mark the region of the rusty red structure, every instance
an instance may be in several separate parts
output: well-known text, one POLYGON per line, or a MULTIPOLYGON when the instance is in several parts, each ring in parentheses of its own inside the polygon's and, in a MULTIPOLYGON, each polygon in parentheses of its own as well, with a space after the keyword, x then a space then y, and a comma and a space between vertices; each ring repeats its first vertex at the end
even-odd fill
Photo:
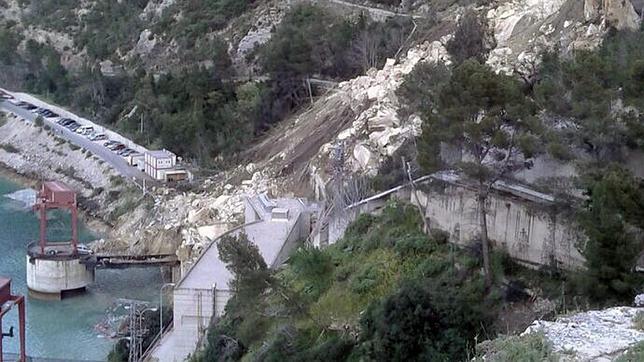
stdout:
POLYGON ((19 361, 24 362, 26 361, 26 348, 25 325, 25 301, 24 296, 11 294, 11 279, 4 278, 0 277, 0 362, 3 362, 3 341, 4 337, 13 337, 13 329, 11 329, 9 333, 5 334, 2 327, 2 319, 14 306, 18 306, 19 322, 19 342, 20 344, 19 361))
POLYGON ((71 242, 73 254, 77 254, 78 236, 77 228, 78 216, 76 194, 73 190, 63 183, 58 181, 49 181, 43 183, 35 204, 34 209, 38 211, 40 215, 40 240, 39 244, 41 253, 44 254, 47 243, 47 237, 46 233, 47 227, 47 210, 52 209, 68 209, 71 213, 71 242))

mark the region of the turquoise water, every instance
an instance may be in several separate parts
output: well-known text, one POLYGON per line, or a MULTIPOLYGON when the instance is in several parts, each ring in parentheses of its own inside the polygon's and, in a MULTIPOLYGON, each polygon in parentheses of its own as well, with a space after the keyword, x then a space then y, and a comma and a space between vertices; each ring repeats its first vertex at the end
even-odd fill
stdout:
MULTIPOLYGON (((96 270, 96 281, 85 294, 60 301, 42 301, 27 297, 27 352, 29 356, 52 358, 101 361, 105 359, 115 340, 103 337, 94 327, 106 319, 107 313, 115 304, 117 298, 123 298, 154 301, 158 299, 159 288, 162 284, 160 271, 156 268, 143 269, 115 270, 96 270)), ((38 219, 23 203, 10 199, 4 196, 23 187, 0 177, 0 275, 11 278, 13 292, 27 295, 25 268, 26 259, 25 252, 26 245, 38 238, 38 219)), ((52 231, 48 235, 51 240, 62 239, 69 233, 69 217, 59 213, 50 216, 52 231)), ((18 336, 4 339, 4 352, 18 352, 18 336)), ((17 327, 17 309, 3 319, 3 328, 6 333, 11 325, 17 327)), ((94 240, 94 236, 81 224, 79 234, 82 241, 94 240)))

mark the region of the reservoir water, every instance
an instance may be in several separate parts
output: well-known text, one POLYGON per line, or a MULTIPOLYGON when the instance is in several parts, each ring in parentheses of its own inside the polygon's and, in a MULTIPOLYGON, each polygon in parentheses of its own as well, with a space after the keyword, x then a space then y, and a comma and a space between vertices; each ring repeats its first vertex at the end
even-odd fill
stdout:
MULTIPOLYGON (((96 282, 90 286, 85 294, 60 301, 42 301, 27 297, 26 309, 27 319, 27 355, 35 357, 54 358, 64 360, 81 360, 104 361, 115 341, 101 335, 96 326, 105 320, 119 298, 153 301, 158 300, 159 289, 162 284, 161 274, 158 268, 96 271, 96 282)), ((28 243, 38 239, 38 220, 35 214, 20 201, 6 197, 24 188, 0 177, 0 276, 12 278, 12 292, 27 295, 25 268, 26 259, 25 249, 28 243)), ((54 230, 47 235, 53 240, 69 234, 69 224, 68 217, 62 213, 52 217, 51 225, 54 230)), ((3 328, 6 333, 11 325, 17 327, 17 309, 3 319, 3 328)), ((18 352, 18 336, 4 339, 5 352, 18 352)), ((88 241, 96 237, 81 224, 79 232, 81 241, 88 241)))

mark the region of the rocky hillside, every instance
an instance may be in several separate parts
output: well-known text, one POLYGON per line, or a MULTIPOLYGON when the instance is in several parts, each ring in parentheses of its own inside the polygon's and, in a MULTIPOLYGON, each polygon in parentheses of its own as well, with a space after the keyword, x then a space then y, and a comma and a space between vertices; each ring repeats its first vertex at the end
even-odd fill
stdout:
MULTIPOLYGON (((333 171, 329 166, 329 158, 340 158, 344 164, 342 168, 350 174, 377 175, 380 166, 399 150, 403 144, 420 134, 420 120, 417 115, 402 116, 402 105, 396 92, 406 77, 418 63, 434 63, 451 64, 450 56, 446 49, 463 9, 459 9, 450 16, 442 19, 424 42, 411 48, 400 60, 389 59, 381 70, 372 69, 364 75, 340 84, 327 95, 317 100, 310 109, 287 122, 254 147, 251 154, 264 156, 262 166, 272 169, 279 175, 292 174, 297 178, 307 175, 316 189, 323 190, 333 171), (338 147, 342 155, 338 157, 338 147)), ((609 29, 638 29, 640 22, 641 4, 619 1, 516 0, 493 2, 489 5, 475 8, 476 13, 485 14, 494 46, 489 52, 487 63, 496 71, 530 77, 538 66, 540 53, 547 50, 560 50, 564 55, 580 49, 595 49, 609 29)))
MULTIPOLYGON (((639 26, 642 1, 515 0, 482 2, 452 1, 450 6, 411 0, 389 4, 334 1, 317 2, 329 11, 317 15, 337 19, 333 12, 364 12, 381 22, 387 22, 396 12, 405 14, 402 21, 414 21, 411 26, 404 25, 395 46, 378 54, 378 60, 361 66, 364 72, 327 75, 326 79, 340 81, 337 86, 314 86, 313 103, 309 105, 307 91, 293 90, 298 100, 276 119, 270 131, 252 141, 241 155, 244 165, 208 179, 195 191, 180 193, 170 190, 159 190, 154 205, 139 206, 133 217, 122 220, 122 246, 128 245, 140 251, 177 248, 180 237, 185 245, 202 244, 205 237, 196 230, 206 225, 239 221, 242 194, 250 189, 279 195, 290 192, 325 199, 330 178, 335 174, 376 176, 391 165, 391 160, 409 152, 404 146, 421 133, 421 118, 407 110, 397 91, 418 63, 452 64, 449 44, 466 13, 473 11, 485 26, 486 63, 499 72, 518 74, 530 81, 542 50, 557 49, 565 55, 577 49, 597 48, 608 29, 633 29, 639 26), (146 241, 157 240, 152 246, 146 241)), ((198 8, 170 0, 140 1, 114 4, 102 1, 67 1, 64 6, 45 1, 3 0, 0 5, 4 44, 15 42, 20 58, 3 62, 3 66, 30 72, 36 65, 23 59, 55 51, 66 74, 65 89, 78 89, 92 96, 83 103, 104 102, 106 111, 113 116, 122 112, 132 115, 137 128, 140 117, 164 120, 149 132, 169 131, 186 135, 178 143, 194 142, 185 133, 191 131, 157 110, 163 108, 163 100, 184 95, 170 92, 153 98, 149 112, 139 100, 149 99, 144 81, 132 89, 118 82, 142 82, 127 75, 135 71, 147 73, 159 81, 161 74, 178 74, 179 69, 198 65, 215 72, 228 71, 225 79, 256 78, 232 91, 215 83, 208 85, 239 101, 242 96, 250 100, 242 106, 275 109, 282 106, 277 100, 293 97, 293 93, 281 93, 278 78, 263 86, 263 80, 272 78, 262 64, 269 53, 286 45, 280 41, 285 34, 292 34, 296 22, 290 16, 287 28, 281 29, 279 24, 297 3, 279 0, 242 2, 236 8, 224 1, 216 2, 209 8, 198 8), (87 66, 100 71, 101 75, 90 72, 90 78, 99 80, 90 84, 78 83, 70 74, 87 71, 87 66), (230 61, 214 57, 222 47, 230 61), (269 100, 260 93, 266 90, 275 98, 269 100), (211 15, 226 8, 227 16, 211 15), (119 97, 111 100, 113 90, 121 92, 119 97)), ((264 119, 275 116, 260 112, 250 117, 240 106, 236 119, 264 119)), ((21 82, 13 72, 4 72, 3 82, 21 82)), ((198 156, 223 161, 228 155, 215 153, 198 156)), ((121 118, 117 123, 127 132, 129 119, 121 118)), ((186 113, 173 114, 177 122, 185 123, 186 113)), ((313 63, 312 73, 320 72, 325 63, 313 63)), ((222 112, 215 107, 203 109, 208 115, 222 112)), ((358 34, 351 43, 354 50, 363 35, 358 34)), ((210 138, 230 137, 230 133, 214 133, 210 138)), ((193 148, 202 149, 203 142, 197 138, 193 148)), ((348 54, 350 58, 361 58, 362 52, 348 54)), ((223 120, 217 129, 229 127, 223 120)), ((157 142, 167 142, 162 133, 157 142)), ((191 103, 185 103, 186 111, 190 112, 191 103)), ((174 89, 184 85, 169 83, 174 89)), ((213 150, 225 150, 223 144, 213 150)))

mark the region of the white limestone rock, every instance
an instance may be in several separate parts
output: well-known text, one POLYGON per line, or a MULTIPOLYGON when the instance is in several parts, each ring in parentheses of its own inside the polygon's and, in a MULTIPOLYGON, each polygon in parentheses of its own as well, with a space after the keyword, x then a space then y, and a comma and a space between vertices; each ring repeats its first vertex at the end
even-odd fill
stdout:
POLYGON ((615 356, 624 350, 644 340, 644 332, 633 327, 633 320, 638 312, 644 311, 642 308, 624 307, 614 307, 609 309, 584 312, 557 318, 555 322, 537 320, 523 333, 543 332, 545 336, 552 344, 555 352, 574 352, 576 360, 587 361, 603 360, 608 356, 615 356))
POLYGON ((369 166, 372 159, 372 154, 370 150, 363 144, 359 144, 354 147, 353 152, 353 157, 357 162, 357 163, 362 170, 366 170, 369 166))

